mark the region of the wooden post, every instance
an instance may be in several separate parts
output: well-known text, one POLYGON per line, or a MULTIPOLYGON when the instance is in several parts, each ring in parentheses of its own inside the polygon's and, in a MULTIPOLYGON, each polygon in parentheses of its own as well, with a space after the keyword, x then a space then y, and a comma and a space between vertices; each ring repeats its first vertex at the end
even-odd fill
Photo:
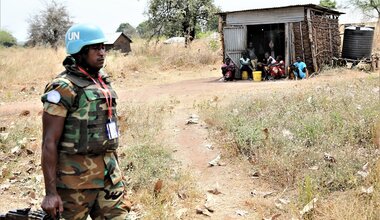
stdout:
POLYGON ((295 59, 295 39, 294 28, 294 24, 292 23, 290 23, 290 47, 291 53, 290 51, 291 56, 290 58, 293 62, 295 59))
POLYGON ((222 15, 220 13, 219 15, 218 30, 220 34, 220 39, 222 47, 223 61, 224 62, 225 57, 225 53, 224 36, 224 23, 223 19, 224 20, 222 15))
POLYGON ((317 72, 318 70, 318 66, 316 58, 315 49, 315 47, 313 39, 313 31, 311 19, 311 11, 309 7, 307 10, 307 18, 308 26, 309 38, 311 47, 312 59, 314 71, 317 72))
POLYGON ((285 23, 285 71, 287 75, 288 73, 287 69, 288 70, 287 66, 288 68, 290 61, 291 58, 289 57, 291 56, 290 53, 290 49, 289 44, 290 46, 289 39, 289 32, 290 34, 289 27, 289 23, 285 23))
POLYGON ((303 40, 304 42, 303 35, 302 27, 302 23, 300 20, 299 25, 300 31, 301 41, 302 55, 304 63, 305 61, 305 53, 304 48, 304 44, 303 40))
POLYGON ((331 56, 333 53, 333 49, 331 48, 333 48, 332 44, 332 40, 331 25, 329 21, 329 33, 330 47, 331 56))

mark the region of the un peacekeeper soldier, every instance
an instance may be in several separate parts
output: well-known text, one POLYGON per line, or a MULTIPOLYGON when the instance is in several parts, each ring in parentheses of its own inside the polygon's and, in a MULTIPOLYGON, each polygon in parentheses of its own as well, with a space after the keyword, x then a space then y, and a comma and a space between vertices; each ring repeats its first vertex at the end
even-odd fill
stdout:
POLYGON ((69 55, 63 63, 66 70, 61 73, 46 86, 45 91, 41 98, 44 110, 42 118, 43 122, 42 163, 46 194, 41 205, 42 209, 54 217, 60 215, 65 219, 87 219, 88 215, 93 219, 126 219, 128 208, 125 197, 121 171, 119 167, 116 152, 118 145, 118 129, 116 109, 116 102, 117 96, 110 84, 109 78, 102 70, 105 58, 105 50, 104 43, 106 39, 101 29, 95 25, 85 24, 79 24, 71 27, 67 32, 65 38, 66 50, 69 55))

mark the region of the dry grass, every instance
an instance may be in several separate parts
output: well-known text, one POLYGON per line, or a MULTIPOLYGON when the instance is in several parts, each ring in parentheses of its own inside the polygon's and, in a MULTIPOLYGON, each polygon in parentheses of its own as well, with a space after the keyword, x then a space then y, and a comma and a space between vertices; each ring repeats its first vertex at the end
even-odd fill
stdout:
MULTIPOLYGON (((148 220, 158 217, 162 219, 173 218, 176 210, 188 207, 198 196, 193 180, 186 170, 176 169, 176 162, 171 156, 171 147, 161 138, 162 121, 171 116, 171 110, 166 103, 156 103, 143 105, 138 103, 118 104, 122 136, 119 150, 122 168, 126 176, 126 183, 129 190, 129 196, 133 201, 136 207, 148 220), (161 191, 157 196, 153 192, 154 184, 158 179, 162 179, 164 184, 161 191)), ((24 120, 19 120, 17 115, 12 115, 0 118, 1 126, 6 128, 5 132, 10 134, 7 139, 0 137, 0 160, 2 164, 0 168, 0 185, 6 184, 11 178, 14 182, 3 196, 11 196, 23 206, 12 203, 0 208, 1 212, 17 207, 28 206, 39 208, 43 192, 42 172, 39 165, 41 136, 41 123, 40 116, 36 114, 26 116, 24 120), (13 155, 10 150, 19 145, 23 143, 20 155, 13 155), (28 168, 33 166, 32 174, 16 168, 21 166, 28 168), (11 191, 18 192, 11 195, 11 191), (30 136, 34 141, 29 140, 30 136), (27 141, 22 140, 26 137, 27 141)), ((47 48, 0 48, 0 76, 2 80, 0 84, 0 104, 29 100, 38 103, 45 84, 63 70, 61 63, 66 55, 63 47, 57 51, 47 48)), ((108 54, 106 70, 110 73, 119 87, 125 86, 117 79, 127 77, 132 85, 142 79, 149 83, 155 76, 147 73, 177 65, 179 70, 183 74, 191 73, 187 68, 198 68, 200 62, 203 67, 214 64, 218 58, 213 50, 208 51, 207 47, 199 50, 197 48, 198 43, 194 43, 194 47, 186 49, 182 47, 170 45, 159 45, 155 48, 144 47, 142 42, 136 42, 133 48, 135 52, 127 56, 114 51, 108 54), (175 58, 181 59, 189 55, 191 59, 175 62, 175 58), (205 58, 206 54, 210 55, 208 59, 205 58)), ((161 74, 170 74, 172 70, 168 70, 161 74)), ((203 43, 199 42, 199 47, 204 47, 203 43)))
MULTIPOLYGON (((163 219, 174 219, 175 212, 179 209, 189 207, 199 195, 195 188, 194 181, 188 171, 180 169, 178 164, 171 156, 171 147, 160 138, 163 120, 171 116, 171 110, 166 103, 142 104, 129 103, 127 104, 119 104, 119 120, 121 132, 120 146, 118 150, 121 167, 124 173, 129 198, 134 204, 133 209, 148 219, 154 219, 159 216, 163 219), (163 187, 157 196, 153 191, 155 184, 159 179, 163 180, 163 187)), ((22 205, 11 203, 0 208, 0 213, 14 208, 29 207, 38 209, 44 193, 42 177, 42 171, 40 165, 41 121, 39 115, 29 115, 20 120, 15 115, 7 118, 1 118, 0 123, 6 128, 5 133, 9 133, 6 139, 0 136, 0 160, 2 164, 0 168, 0 186, 3 187, 12 182, 3 196, 7 197, 9 192, 13 192, 12 198, 22 205), (20 153, 13 153, 18 146, 20 153)))
MULTIPOLYGON (((312 198, 317 197, 324 202, 309 217, 315 219, 347 219, 339 212, 350 206, 352 212, 349 219, 375 219, 380 217, 378 212, 379 198, 375 193, 363 202, 360 191, 362 187, 374 186, 375 191, 379 191, 380 173, 372 172, 373 177, 364 178, 357 174, 367 162, 370 168, 374 170, 380 155, 379 150, 373 142, 376 137, 375 130, 375 124, 380 120, 379 84, 378 74, 368 78, 336 83, 332 82, 326 85, 311 87, 261 95, 242 97, 237 98, 230 106, 224 107, 213 106, 203 107, 203 112, 207 112, 211 126, 215 128, 215 139, 230 152, 238 152, 249 160, 255 170, 259 170, 262 175, 261 179, 266 182, 271 183, 270 187, 281 191, 287 187, 295 210, 290 209, 282 214, 289 217, 296 215, 312 198), (356 201, 351 204, 347 201, 356 201)), ((341 74, 341 69, 327 72, 331 74, 341 74)))
MULTIPOLYGON (((186 48, 182 45, 177 45, 151 44, 147 45, 145 41, 137 39, 132 45, 132 53, 126 56, 116 51, 109 51, 107 57, 105 70, 115 79, 126 79, 129 86, 138 83, 157 83, 170 82, 178 80, 180 74, 182 79, 196 75, 206 74, 199 69, 210 68, 214 68, 216 63, 221 62, 220 53, 220 47, 218 43, 212 40, 202 39, 194 41, 190 47, 186 48)), ((0 47, 0 76, 2 79, 0 82, 0 101, 20 101, 39 96, 47 83, 59 73, 63 71, 62 62, 66 55, 64 48, 59 48, 57 51, 50 48, 39 47, 33 48, 22 48, 18 47, 8 48, 4 48, 0 47), (26 91, 29 97, 24 97, 26 91)))
POLYGON ((127 57, 115 51, 109 52, 108 56, 106 69, 113 77, 118 78, 126 79, 128 84, 132 84, 137 81, 145 84, 152 83, 156 83, 171 82, 181 80, 192 77, 195 75, 205 74, 199 70, 207 68, 211 69, 215 67, 215 64, 221 62, 220 47, 218 43, 210 40, 205 39, 195 40, 187 49, 182 45, 176 44, 168 45, 160 43, 156 44, 152 43, 148 44, 144 41, 137 39, 132 45, 132 52, 127 57), (181 74, 181 78, 177 76, 181 74))

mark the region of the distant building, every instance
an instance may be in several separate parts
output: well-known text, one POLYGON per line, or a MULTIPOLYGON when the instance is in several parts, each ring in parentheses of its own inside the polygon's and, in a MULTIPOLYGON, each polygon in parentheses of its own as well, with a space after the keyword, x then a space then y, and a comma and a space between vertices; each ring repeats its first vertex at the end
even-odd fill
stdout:
POLYGON ((304 60, 308 67, 309 71, 318 71, 323 65, 331 62, 333 57, 339 57, 341 41, 338 18, 343 13, 313 4, 308 4, 304 5, 294 5, 282 7, 256 9, 224 12, 219 13, 219 31, 221 34, 223 45, 223 53, 224 57, 230 57, 238 67, 241 53, 246 50, 249 42, 253 43, 259 61, 264 58, 264 53, 268 52, 275 56, 280 55, 284 58, 286 66, 294 62, 296 57, 299 56, 304 60))
POLYGON ((118 50, 123 53, 127 53, 131 52, 131 46, 132 40, 126 35, 122 32, 117 32, 106 36, 108 41, 104 43, 107 51, 111 50, 118 50))

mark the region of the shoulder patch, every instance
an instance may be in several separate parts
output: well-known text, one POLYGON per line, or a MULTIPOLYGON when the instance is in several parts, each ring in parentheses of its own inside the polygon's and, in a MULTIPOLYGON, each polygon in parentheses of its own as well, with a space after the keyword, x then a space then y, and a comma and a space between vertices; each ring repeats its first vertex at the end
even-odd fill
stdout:
POLYGON ((59 103, 60 99, 61 101, 61 96, 59 92, 55 90, 52 90, 48 92, 47 95, 47 101, 48 101, 55 104, 59 103))

